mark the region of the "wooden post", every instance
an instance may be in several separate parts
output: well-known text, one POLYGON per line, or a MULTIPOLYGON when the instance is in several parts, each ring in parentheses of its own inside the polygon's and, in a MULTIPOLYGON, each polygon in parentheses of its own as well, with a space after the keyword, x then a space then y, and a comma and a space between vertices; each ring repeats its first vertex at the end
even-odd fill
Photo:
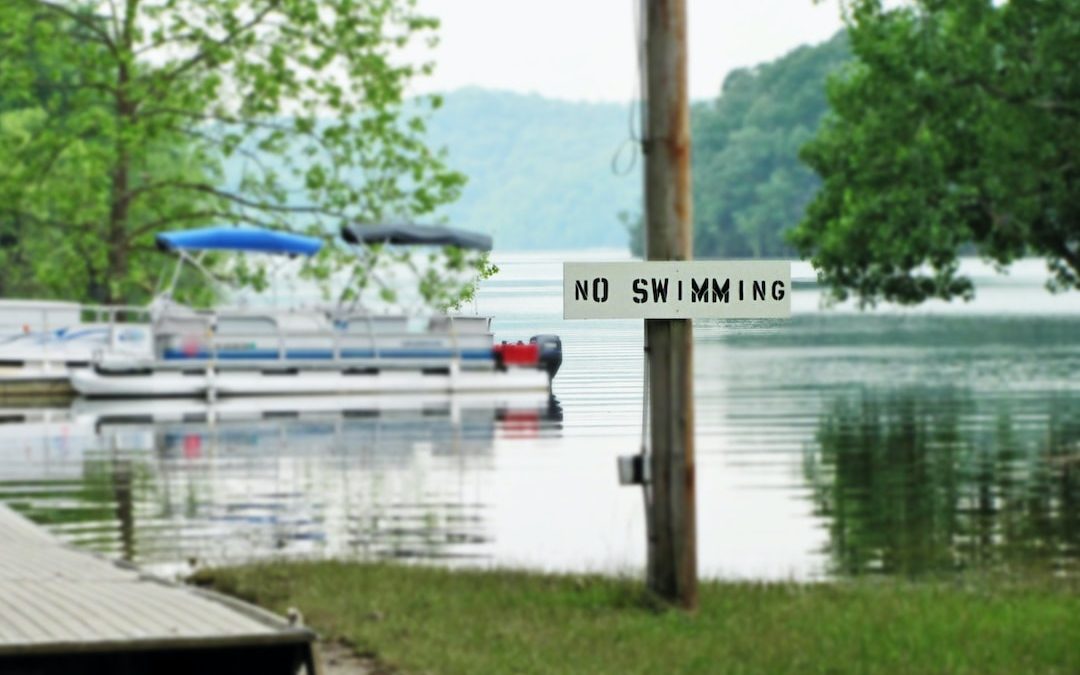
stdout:
MULTIPOLYGON (((690 320, 645 320, 646 343, 649 351, 651 426, 650 540, 648 547, 647 584, 650 590, 688 610, 696 610, 698 599, 696 537, 693 380, 692 375, 692 325, 690 320)), ((646 44, 645 201, 647 251, 649 260, 690 260, 692 256, 692 221, 687 62, 687 27, 686 0, 646 0, 646 44)))

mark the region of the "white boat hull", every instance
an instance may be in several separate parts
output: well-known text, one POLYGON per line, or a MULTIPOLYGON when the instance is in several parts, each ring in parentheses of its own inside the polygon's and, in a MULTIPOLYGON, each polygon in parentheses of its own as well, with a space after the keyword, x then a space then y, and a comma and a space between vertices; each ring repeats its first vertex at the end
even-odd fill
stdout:
POLYGON ((112 374, 89 368, 72 370, 71 385, 79 394, 89 397, 200 397, 321 395, 340 394, 456 393, 461 392, 526 391, 547 392, 551 383, 545 371, 533 369, 512 369, 505 371, 461 371, 453 369, 448 373, 428 374, 417 371, 383 371, 367 374, 353 374, 336 371, 312 370, 285 374, 230 370, 213 373, 185 373, 173 371, 161 371, 144 374, 112 374))

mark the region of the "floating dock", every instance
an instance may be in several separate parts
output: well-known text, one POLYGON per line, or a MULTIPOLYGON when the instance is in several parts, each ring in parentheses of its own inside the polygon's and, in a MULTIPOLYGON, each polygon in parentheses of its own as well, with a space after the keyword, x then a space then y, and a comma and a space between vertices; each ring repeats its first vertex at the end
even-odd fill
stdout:
POLYGON ((23 673, 75 675, 137 673, 265 673, 287 675, 316 675, 318 671, 314 650, 315 634, 254 606, 218 594, 150 577, 133 568, 69 547, 5 506, 0 504, 0 672, 10 675, 23 673))

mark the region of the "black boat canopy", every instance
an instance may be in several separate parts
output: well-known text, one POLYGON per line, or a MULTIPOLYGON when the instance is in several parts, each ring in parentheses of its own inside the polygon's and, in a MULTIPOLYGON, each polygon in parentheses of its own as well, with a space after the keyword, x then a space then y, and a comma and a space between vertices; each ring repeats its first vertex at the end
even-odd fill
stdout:
POLYGON ((342 226, 342 237, 346 242, 359 245, 363 244, 380 243, 399 245, 415 245, 456 246, 461 248, 488 251, 492 249, 493 242, 490 236, 470 231, 437 226, 426 226, 405 224, 397 225, 386 224, 376 225, 365 225, 356 224, 342 226))

